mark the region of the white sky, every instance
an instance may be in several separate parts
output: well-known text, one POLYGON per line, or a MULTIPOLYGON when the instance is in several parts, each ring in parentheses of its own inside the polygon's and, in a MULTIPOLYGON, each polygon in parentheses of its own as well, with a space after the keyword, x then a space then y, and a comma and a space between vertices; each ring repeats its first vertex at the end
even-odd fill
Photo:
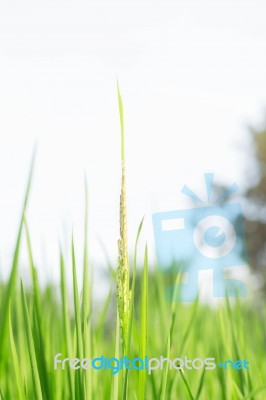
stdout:
POLYGON ((184 183, 203 192, 203 172, 215 172, 218 179, 230 183, 236 180, 240 185, 245 185, 244 176, 245 164, 241 148, 246 141, 245 123, 256 123, 263 114, 266 103, 266 2, 257 0, 197 0, 173 1, 167 0, 101 1, 24 1, 2 0, 0 4, 0 242, 1 268, 5 274, 10 262, 33 144, 38 141, 38 152, 28 217, 35 253, 42 277, 57 277, 58 241, 69 237, 73 222, 79 248, 82 236, 83 178, 86 170, 90 192, 90 243, 91 257, 97 261, 104 260, 97 236, 104 242, 111 259, 115 260, 118 234, 118 210, 120 177, 119 148, 119 125, 117 104, 116 81, 118 76, 124 101, 127 144, 128 196, 130 242, 132 246, 137 227, 144 213, 147 221, 144 236, 153 245, 150 223, 150 213, 187 206, 180 191, 184 183))

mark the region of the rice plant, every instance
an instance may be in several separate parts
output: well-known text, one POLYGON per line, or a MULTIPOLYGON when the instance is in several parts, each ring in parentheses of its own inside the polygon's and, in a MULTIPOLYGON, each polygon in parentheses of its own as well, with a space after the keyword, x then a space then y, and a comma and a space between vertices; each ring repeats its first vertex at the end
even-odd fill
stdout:
POLYGON ((197 301, 190 304, 166 302, 164 294, 166 281, 156 266, 150 265, 147 245, 143 257, 143 265, 137 265, 138 244, 144 220, 138 225, 135 244, 128 245, 127 233, 125 153, 125 136, 122 98, 118 86, 118 102, 121 130, 121 154, 122 172, 120 202, 120 237, 118 243, 118 262, 114 274, 110 274, 110 291, 102 305, 97 304, 92 297, 92 285, 91 270, 88 258, 88 200, 87 185, 85 181, 84 244, 82 265, 78 265, 74 234, 71 241, 71 266, 66 262, 67 256, 60 247, 57 267, 60 271, 60 285, 52 283, 43 288, 40 284, 31 241, 30 227, 26 218, 33 166, 32 162, 25 194, 11 268, 8 280, 0 283, 0 398, 6 400, 28 400, 121 399, 200 400, 219 399, 223 400, 246 399, 264 400, 266 396, 266 376, 265 357, 266 327, 265 323, 266 311, 264 302, 260 300, 241 303, 239 299, 232 305, 228 300, 215 308, 197 301), (183 357, 190 359, 212 357, 218 362, 229 359, 233 362, 244 360, 249 363, 249 370, 233 368, 231 364, 226 369, 218 367, 212 370, 179 368, 183 357), (149 359, 165 357, 163 368, 143 369, 118 369, 115 360, 139 358, 143 360, 147 355, 149 359), (31 283, 27 284, 19 273, 22 234, 25 234, 31 283), (78 286, 77 273, 78 268, 83 270, 82 288, 78 286), (66 278, 67 269, 72 269, 72 290, 66 278), (100 369, 102 357, 113 360, 108 369, 104 363, 100 369), (174 369, 168 360, 181 359, 174 369), (132 261, 128 255, 128 251, 132 247, 132 261), (95 369, 90 363, 95 360, 95 369))

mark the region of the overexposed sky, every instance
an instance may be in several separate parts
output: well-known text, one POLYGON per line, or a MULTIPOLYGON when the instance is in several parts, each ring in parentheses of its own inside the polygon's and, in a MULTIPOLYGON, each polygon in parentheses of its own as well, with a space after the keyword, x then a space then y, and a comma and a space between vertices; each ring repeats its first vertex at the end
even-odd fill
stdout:
POLYGON ((247 142, 245 124, 259 122, 266 107, 266 2, 257 0, 197 0, 73 1, 19 1, 7 0, 0 3, 0 261, 3 274, 9 267, 32 149, 38 143, 37 157, 28 217, 36 257, 42 277, 56 278, 59 272, 54 266, 57 261, 59 240, 67 245, 73 224, 79 250, 81 246, 84 200, 83 190, 84 170, 87 175, 90 194, 90 256, 96 263, 104 259, 97 238, 102 240, 112 260, 115 260, 118 231, 118 211, 120 176, 119 149, 119 125, 116 86, 116 77, 119 81, 124 102, 127 154, 129 227, 131 246, 141 217, 146 214, 146 225, 143 240, 148 239, 152 250, 153 243, 150 222, 151 213, 188 206, 179 190, 186 184, 203 193, 203 172, 215 172, 218 180, 228 182, 235 181, 245 186, 245 158, 241 149, 247 142))

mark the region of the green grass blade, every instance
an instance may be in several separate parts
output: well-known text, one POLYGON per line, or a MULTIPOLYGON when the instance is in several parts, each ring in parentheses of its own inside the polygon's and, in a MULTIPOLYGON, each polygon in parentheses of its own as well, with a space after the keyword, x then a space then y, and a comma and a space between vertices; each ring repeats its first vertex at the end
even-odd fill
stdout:
MULTIPOLYGON (((119 353, 120 345, 120 331, 119 316, 117 311, 116 326, 115 345, 115 355, 114 357, 118 359, 120 358, 120 351, 119 353)), ((119 398, 119 374, 115 374, 117 375, 113 375, 113 379, 112 396, 112 400, 118 400, 119 398)))
POLYGON ((104 328, 104 324, 108 309, 109 308, 112 295, 112 291, 110 290, 107 296, 101 311, 95 328, 95 337, 96 337, 98 341, 102 340, 103 332, 104 328))
POLYGON ((36 357, 35 349, 34 347, 34 343, 30 321, 26 298, 22 282, 21 283, 21 297, 24 319, 25 327, 27 339, 28 348, 31 367, 33 383, 34 391, 36 400, 41 400, 43 399, 38 368, 36 357))
MULTIPOLYGON (((160 392, 160 400, 165 400, 167 395, 166 390, 167 384, 167 380, 169 368, 168 363, 164 369, 163 368, 162 376, 160 392)), ((170 341, 171 343, 170 337, 170 333, 167 340, 165 357, 168 358, 169 358, 170 354, 170 350, 171 346, 170 341)))
MULTIPOLYGON (((140 356, 143 360, 147 353, 147 335, 148 307, 148 253, 147 246, 146 244, 144 262, 144 266, 142 280, 142 294, 141 309, 140 332, 140 356)), ((144 371, 139 371, 139 391, 138 396, 140 400, 145 400, 147 370, 142 370, 144 371)))
POLYGON ((34 165, 35 157, 35 151, 34 151, 29 173, 23 205, 17 238, 14 252, 13 259, 10 276, 7 285, 7 287, 2 299, 0 317, 0 345, 1 349, 0 368, 0 375, 1 377, 3 367, 6 359, 8 338, 7 336, 8 326, 8 313, 10 301, 13 293, 15 289, 17 276, 19 255, 20 249, 21 240, 23 223, 23 218, 27 207, 31 184, 34 165))
MULTIPOLYGON (((228 296, 226 296, 226 306, 227 312, 229 319, 230 325, 230 329, 233 341, 234 347, 235 355, 237 359, 241 359, 241 354, 239 346, 239 342, 236 337, 235 329, 235 325, 233 316, 233 312, 231 308, 230 303, 228 296)), ((245 377, 243 373, 243 371, 239 371, 239 374, 237 375, 239 379, 239 385, 237 385, 239 390, 241 390, 241 393, 244 398, 245 396, 245 392, 246 386, 245 377)))
POLYGON ((204 380, 206 371, 204 367, 202 374, 201 375, 201 376, 197 392, 196 397, 195 395, 195 400, 199 400, 202 392, 204 380))
POLYGON ((118 99, 119 113, 120 119, 121 137, 121 160, 124 161, 125 159, 125 144, 124 125, 124 116, 123 107, 123 103, 121 95, 118 80, 117 82, 117 87, 118 99))
POLYGON ((136 280, 137 260, 137 251, 139 239, 141 233, 144 220, 144 217, 143 217, 140 224, 138 228, 137 234, 135 242, 134 255, 133 269, 133 273, 131 289, 130 309, 129 316, 129 328, 128 332, 127 345, 128 353, 130 353, 130 347, 132 334, 131 336, 134 309, 135 289, 136 284, 136 280))
MULTIPOLYGON (((67 289, 65 271, 65 265, 63 255, 60 250, 60 268, 61 276, 60 281, 61 293, 62 303, 63 325, 63 332, 65 344, 66 355, 72 355, 71 334, 70 327, 71 322, 70 321, 70 315, 68 307, 68 302, 67 289)), ((72 377, 69 367, 67 370, 69 394, 71 399, 74 400, 73 384, 72 377)))
POLYGON ((187 392, 189 396, 190 400, 195 400, 193 396, 190 388, 189 383, 188 383, 184 373, 181 369, 180 372, 180 373, 183 381, 187 390, 187 392))
MULTIPOLYGON (((132 329, 132 325, 134 309, 135 289, 136 284, 136 280, 137 258, 137 251, 139 239, 141 232, 144 220, 144 217, 143 217, 140 224, 138 228, 137 234, 135 242, 134 254, 133 271, 133 275, 131 289, 130 307, 129 312, 129 323, 128 330, 127 345, 127 349, 128 355, 130 355, 131 345, 132 329)), ((127 397, 128 379, 128 370, 126 370, 125 375, 123 393, 124 399, 128 398, 127 397)))
MULTIPOLYGON (((176 318, 177 306, 177 302, 175 301, 179 286, 180 276, 178 275, 176 279, 176 281, 174 287, 173 299, 171 309, 171 317, 169 333, 167 339, 165 352, 166 356, 167 359, 168 357, 169 359, 172 346, 172 340, 175 323, 176 318)), ((161 384, 160 395, 160 399, 163 400, 165 399, 166 393, 167 382, 169 367, 167 364, 167 367, 163 369, 161 384)), ((169 390, 169 393, 171 393, 171 390, 169 390)))
MULTIPOLYGON (((80 307, 78 287, 76 269, 76 262, 75 255, 74 240, 72 235, 72 265, 73 287, 74 300, 75 322, 76 334, 77 354, 77 358, 82 359, 83 357, 83 341, 82 337, 81 318, 81 312, 80 307)), ((76 386, 75 395, 83 399, 84 397, 84 392, 83 375, 81 370, 79 369, 76 374, 78 383, 76 386)))
POLYGON ((34 312, 36 316, 36 327, 35 331, 34 340, 36 351, 37 360, 40 373, 40 377, 42 385, 46 400, 51 399, 51 393, 50 380, 48 372, 45 354, 45 343, 43 329, 43 321, 41 309, 41 298, 40 289, 38 281, 37 271, 34 265, 32 250, 31 242, 29 232, 25 215, 24 216, 24 223, 26 235, 27 248, 32 279, 33 286, 34 304, 34 312))
MULTIPOLYGON (((82 320, 82 330, 83 344, 84 354, 87 358, 91 358, 92 353, 91 322, 91 289, 89 280, 88 249, 88 190, 86 178, 85 179, 85 211, 84 234, 84 244, 83 267, 83 279, 82 302, 82 314, 81 318, 82 320)), ((92 371, 90 368, 85 375, 85 391, 87 400, 92 400, 92 371)))
POLYGON ((21 373, 21 368, 20 366, 16 348, 13 332, 10 309, 9 312, 9 332, 10 348, 12 357, 16 381, 17 386, 18 400, 26 400, 26 397, 23 383, 23 379, 21 373))

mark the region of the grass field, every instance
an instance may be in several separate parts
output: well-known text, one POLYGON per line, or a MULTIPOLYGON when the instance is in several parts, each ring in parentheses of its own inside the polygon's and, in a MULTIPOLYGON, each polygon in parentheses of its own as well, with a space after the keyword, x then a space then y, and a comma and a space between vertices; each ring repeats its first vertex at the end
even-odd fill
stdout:
MULTIPOLYGON (((0 303, 0 396, 3 400, 77 399, 138 399, 174 399, 230 400, 235 399, 266 399, 266 369, 265 365, 266 333, 266 310, 264 304, 258 301, 241 303, 238 299, 232 304, 228 299, 214 309, 197 301, 189 305, 176 302, 165 302, 165 280, 155 267, 149 264, 148 248, 143 255, 143 265, 136 266, 136 255, 142 222, 136 235, 136 243, 132 245, 135 257, 129 266, 127 251, 125 184, 125 174, 123 168, 120 204, 120 234, 117 269, 110 273, 110 293, 101 306, 93 301, 91 293, 91 272, 88 260, 87 233, 89 223, 85 211, 84 258, 83 265, 76 265, 75 238, 72 238, 72 265, 65 265, 66 255, 61 252, 57 267, 62 272, 59 286, 48 286, 41 290, 34 261, 34 250, 31 245, 30 235, 26 220, 26 211, 31 179, 30 175, 20 222, 11 271, 7 282, 1 284, 0 303), (54 370, 54 356, 59 353, 65 358, 124 357, 167 357, 171 359, 187 357, 191 359, 212 357, 217 362, 244 360, 249 362, 249 370, 232 369, 230 364, 226 370, 218 367, 212 370, 169 369, 166 362, 163 369, 154 370, 150 375, 146 370, 124 370, 114 375, 110 369, 105 370, 60 368, 54 370), (31 284, 25 286, 19 275, 19 258, 22 234, 26 237, 28 253, 28 267, 31 274, 31 284), (66 268, 72 268, 72 287, 69 287, 66 277, 66 268), (77 268, 83 268, 82 286, 78 287, 77 268)), ((122 166, 125 162, 122 100, 119 94, 119 102, 122 136, 122 166)))

